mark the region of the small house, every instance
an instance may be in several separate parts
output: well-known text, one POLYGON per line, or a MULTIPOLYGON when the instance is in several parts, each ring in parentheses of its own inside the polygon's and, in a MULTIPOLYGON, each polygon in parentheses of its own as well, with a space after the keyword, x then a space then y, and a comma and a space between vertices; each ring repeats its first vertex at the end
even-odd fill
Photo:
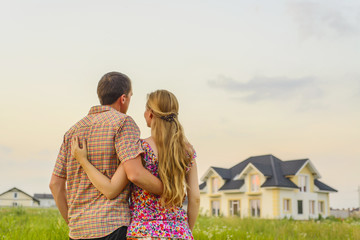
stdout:
POLYGON ((13 188, 0 194, 0 206, 19 206, 30 207, 39 206, 41 202, 37 199, 28 194, 21 190, 15 187, 13 188))

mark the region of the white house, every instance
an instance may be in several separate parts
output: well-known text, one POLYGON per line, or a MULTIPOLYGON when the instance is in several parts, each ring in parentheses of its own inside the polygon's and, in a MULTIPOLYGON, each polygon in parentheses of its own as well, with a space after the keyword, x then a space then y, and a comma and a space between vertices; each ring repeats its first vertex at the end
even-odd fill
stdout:
POLYGON ((318 180, 321 176, 310 160, 306 159, 287 161, 283 161, 272 155, 265 155, 251 157, 228 169, 215 167, 210 167, 201 178, 200 190, 201 194, 201 208, 202 212, 208 215, 217 216, 221 215, 228 216, 253 217, 268 218, 277 219, 286 217, 300 220, 302 219, 317 218, 320 216, 325 217, 330 216, 329 193, 338 191, 318 180))
POLYGON ((34 194, 34 198, 38 199, 40 202, 40 207, 56 207, 56 204, 52 194, 34 194))
POLYGON ((37 199, 19 189, 15 187, 5 192, 0 194, 0 206, 25 206, 29 207, 38 206, 40 205, 40 201, 37 199))

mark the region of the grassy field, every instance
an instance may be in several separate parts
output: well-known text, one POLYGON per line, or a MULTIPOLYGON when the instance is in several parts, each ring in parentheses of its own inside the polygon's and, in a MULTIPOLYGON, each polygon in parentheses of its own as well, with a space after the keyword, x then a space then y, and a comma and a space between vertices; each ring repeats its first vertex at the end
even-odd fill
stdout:
MULTIPOLYGON (((200 217, 194 230, 194 238, 197 240, 205 240, 212 239, 216 240, 239 239, 263 240, 282 239, 288 240, 292 239, 347 240, 360 240, 360 219, 354 219, 342 220, 329 219, 318 221, 269 220, 257 219, 217 218, 200 217)), ((67 234, 67 226, 56 209, 20 208, 0 208, 0 240, 32 239, 36 240, 49 239, 68 239, 67 234)))

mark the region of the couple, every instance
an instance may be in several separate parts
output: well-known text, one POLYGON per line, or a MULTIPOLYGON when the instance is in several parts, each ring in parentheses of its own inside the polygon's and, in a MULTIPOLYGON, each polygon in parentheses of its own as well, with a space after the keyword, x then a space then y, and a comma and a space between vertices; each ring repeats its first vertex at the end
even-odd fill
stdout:
POLYGON ((104 75, 98 83, 97 92, 101 105, 92 107, 88 115, 75 124, 65 135, 53 172, 50 183, 50 187, 60 213, 68 224, 70 239, 193 239, 192 232, 199 210, 199 194, 197 170, 194 150, 185 137, 183 129, 177 118, 178 112, 178 103, 176 98, 172 93, 165 90, 159 90, 149 94, 144 115, 147 125, 151 130, 151 136, 146 139, 140 139, 140 130, 132 118, 126 114, 132 94, 131 80, 125 75, 117 72, 111 72, 104 75), (181 207, 186 194, 188 198, 188 207, 186 213, 181 207))

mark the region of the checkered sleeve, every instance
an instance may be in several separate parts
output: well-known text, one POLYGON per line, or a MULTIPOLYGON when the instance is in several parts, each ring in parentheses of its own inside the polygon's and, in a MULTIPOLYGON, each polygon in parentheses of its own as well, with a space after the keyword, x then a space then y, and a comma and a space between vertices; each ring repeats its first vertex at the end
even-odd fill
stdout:
POLYGON ((66 159, 68 147, 67 148, 66 139, 64 135, 64 139, 59 152, 55 165, 53 172, 53 174, 57 176, 62 178, 66 178, 66 166, 67 162, 66 159))
POLYGON ((120 161, 120 162, 124 162, 128 160, 136 158, 138 155, 143 153, 144 152, 140 141, 140 131, 134 120, 129 116, 128 115, 122 126, 117 133, 115 137, 115 146, 118 157, 120 161))

